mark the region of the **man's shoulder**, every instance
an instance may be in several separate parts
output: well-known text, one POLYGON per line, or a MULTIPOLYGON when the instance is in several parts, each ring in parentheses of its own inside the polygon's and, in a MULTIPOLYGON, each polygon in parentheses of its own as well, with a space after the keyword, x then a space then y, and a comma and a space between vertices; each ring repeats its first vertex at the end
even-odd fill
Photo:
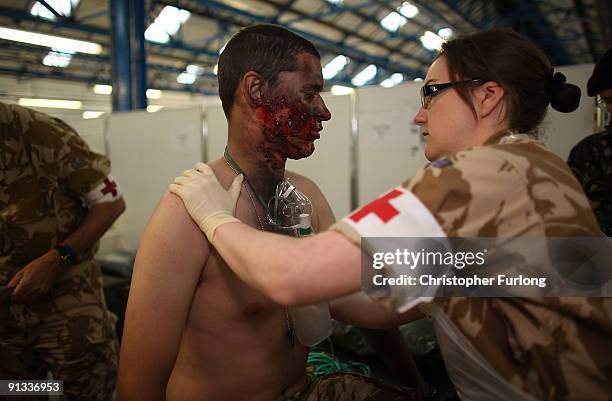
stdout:
POLYGON ((181 199, 176 195, 166 191, 161 198, 151 217, 151 222, 156 222, 155 227, 159 225, 165 227, 163 231, 172 234, 167 236, 169 241, 184 241, 188 235, 197 238, 198 242, 207 243, 208 241, 195 222, 191 218, 181 199), (180 234, 182 237, 176 237, 175 234, 180 234))

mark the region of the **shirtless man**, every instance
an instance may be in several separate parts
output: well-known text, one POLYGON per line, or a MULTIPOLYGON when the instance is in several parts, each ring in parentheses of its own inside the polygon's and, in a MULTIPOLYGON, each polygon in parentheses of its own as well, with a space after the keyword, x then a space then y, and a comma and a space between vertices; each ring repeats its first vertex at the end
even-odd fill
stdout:
MULTIPOLYGON (((310 381, 305 371, 308 348, 291 339, 292 323, 286 307, 275 303, 242 282, 230 270, 191 219, 178 197, 166 193, 155 211, 142 238, 135 265, 127 311, 120 361, 118 396, 120 400, 159 400, 256 401, 293 400, 307 389, 310 381)), ((312 201, 314 211, 312 222, 315 231, 323 231, 335 220, 330 207, 316 185, 305 177, 285 170, 286 158, 297 159, 311 155, 323 121, 329 120, 331 115, 320 95, 323 84, 319 54, 311 43, 279 26, 259 25, 243 29, 230 40, 219 60, 219 92, 228 122, 228 142, 226 156, 208 163, 221 183, 228 188, 242 169, 248 179, 234 188, 241 193, 234 214, 243 222, 263 230, 269 230, 264 209, 257 198, 268 200, 273 196, 277 183, 287 176, 312 201)), ((342 299, 331 305, 333 316, 349 323, 372 328, 393 326, 396 318, 368 301, 355 310, 355 300, 342 299), (366 307, 372 307, 372 313, 363 313, 366 307)), ((396 392, 374 388, 371 382, 366 383, 365 395, 390 391, 385 400, 413 399, 396 392)))

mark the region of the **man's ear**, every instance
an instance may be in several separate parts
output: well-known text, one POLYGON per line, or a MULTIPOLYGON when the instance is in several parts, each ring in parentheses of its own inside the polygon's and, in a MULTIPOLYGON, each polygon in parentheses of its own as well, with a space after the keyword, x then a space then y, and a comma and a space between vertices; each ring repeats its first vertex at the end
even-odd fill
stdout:
POLYGON ((252 107, 258 107, 262 105, 264 100, 264 92, 266 85, 264 78, 258 73, 254 71, 247 71, 243 76, 241 82, 241 88, 243 92, 245 98, 248 104, 252 107))
MULTIPOLYGON (((478 87, 476 91, 476 101, 477 111, 480 118, 488 117, 492 113, 496 111, 500 111, 505 109, 504 104, 505 91, 502 85, 493 81, 488 81, 478 87)), ((500 115, 502 119, 504 117, 500 115)))

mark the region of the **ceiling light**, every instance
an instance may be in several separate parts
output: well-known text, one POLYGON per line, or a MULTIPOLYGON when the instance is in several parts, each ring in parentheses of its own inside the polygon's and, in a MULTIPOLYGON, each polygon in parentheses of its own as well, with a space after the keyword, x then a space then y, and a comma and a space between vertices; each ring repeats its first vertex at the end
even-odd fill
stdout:
POLYGON ((442 44, 446 41, 431 31, 427 31, 419 38, 422 44, 426 49, 433 50, 437 50, 441 49, 442 44))
POLYGON ((189 11, 170 6, 165 6, 152 24, 145 30, 145 38, 149 41, 161 43, 166 43, 170 40, 170 36, 174 35, 180 28, 190 17, 191 13, 189 11))
POLYGON ((346 95, 354 93, 354 89, 350 87, 339 85, 333 85, 331 88, 331 93, 334 95, 346 95))
POLYGON ((387 30, 393 32, 397 31, 400 27, 404 25, 407 21, 403 16, 396 12, 390 12, 386 17, 381 20, 381 25, 387 30))
POLYGON ((82 115, 83 118, 86 119, 94 119, 99 117, 104 114, 104 112, 98 111, 84 111, 82 115))
POLYGON ((148 105, 146 111, 147 109, 147 112, 153 113, 158 111, 164 108, 164 106, 160 105, 148 105))
POLYGON ((161 98, 162 94, 162 92, 161 90, 153 89, 147 89, 146 92, 146 97, 150 99, 157 99, 161 98))
POLYGON ((66 109, 73 109, 77 110, 82 108, 82 102, 76 101, 52 99, 26 98, 21 98, 18 100, 18 104, 25 107, 55 108, 66 109))
MULTIPOLYGON (((78 4, 80 0, 46 0, 47 5, 54 9, 58 14, 68 17, 72 15, 72 11, 78 4)), ((32 7, 30 11, 31 15, 50 20, 56 20, 56 16, 49 9, 39 2, 36 2, 32 7)))
POLYGON ((154 23, 147 28, 145 32, 145 39, 152 42, 163 43, 167 43, 170 39, 168 34, 161 26, 154 23))
POLYGON ((58 51, 54 49, 48 53, 43 59, 42 64, 47 66, 65 68, 70 64, 72 53, 66 53, 58 51))
POLYGON ((205 70, 204 68, 196 65, 191 64, 186 67, 186 71, 182 73, 177 76, 177 82, 183 84, 189 85, 194 83, 198 76, 204 74, 205 70))
POLYGON ((191 65, 193 64, 186 66, 186 72, 190 74, 196 75, 200 75, 204 73, 204 68, 196 65, 191 65))
POLYGON ((187 72, 183 72, 177 76, 177 82, 183 84, 187 85, 192 84, 194 83, 197 77, 195 74, 192 74, 187 72))
POLYGON ((338 55, 333 59, 324 67, 322 71, 323 77, 326 80, 330 79, 337 75, 350 61, 348 57, 342 55, 338 55))
POLYGON ((377 67, 375 65, 371 64, 364 69, 355 76, 351 81, 352 84, 356 86, 362 86, 364 85, 376 76, 377 71, 377 67))
POLYGON ((102 52, 102 48, 99 44, 95 43, 49 35, 31 32, 13 29, 0 27, 0 39, 14 41, 36 45, 49 47, 64 53, 73 53, 75 52, 91 54, 99 54, 102 52))
POLYGON ((410 19, 415 17, 419 12, 419 9, 414 5, 409 2, 403 2, 401 6, 398 9, 399 13, 403 15, 405 17, 410 19))
POLYGON ((106 95, 110 95, 112 93, 112 89, 113 89, 111 85, 109 85, 95 84, 93 88, 94 93, 106 95))
POLYGON ((402 82, 404 78, 402 73, 395 73, 383 81, 380 85, 384 87, 392 87, 402 82))
POLYGON ((438 30, 438 37, 439 35, 442 39, 447 40, 451 38, 453 34, 453 30, 450 28, 442 28, 438 30))

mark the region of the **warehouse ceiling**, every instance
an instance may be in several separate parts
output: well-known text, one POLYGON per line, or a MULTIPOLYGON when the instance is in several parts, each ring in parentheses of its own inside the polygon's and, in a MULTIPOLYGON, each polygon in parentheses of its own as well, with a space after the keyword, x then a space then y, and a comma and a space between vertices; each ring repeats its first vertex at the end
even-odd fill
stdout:
MULTIPOLYGON (((555 65, 593 63, 612 45, 610 29, 611 1, 607 0, 497 0, 490 1, 460 0, 429 1, 425 0, 395 1, 373 0, 187 0, 177 1, 145 0, 147 50, 148 88, 215 94, 217 90, 215 68, 220 50, 231 35, 244 26, 259 22, 280 24, 293 30, 315 43, 322 55, 322 63, 328 86, 392 85, 424 76, 442 38, 491 27, 511 27, 529 37, 544 49, 555 65)), ((110 0, 0 0, 0 47, 0 73, 25 78, 30 77, 53 78, 107 85, 111 84, 111 33, 110 0), (5 28, 46 34, 89 42, 95 48, 74 50, 56 40, 46 46, 14 40, 23 34, 5 28)))

